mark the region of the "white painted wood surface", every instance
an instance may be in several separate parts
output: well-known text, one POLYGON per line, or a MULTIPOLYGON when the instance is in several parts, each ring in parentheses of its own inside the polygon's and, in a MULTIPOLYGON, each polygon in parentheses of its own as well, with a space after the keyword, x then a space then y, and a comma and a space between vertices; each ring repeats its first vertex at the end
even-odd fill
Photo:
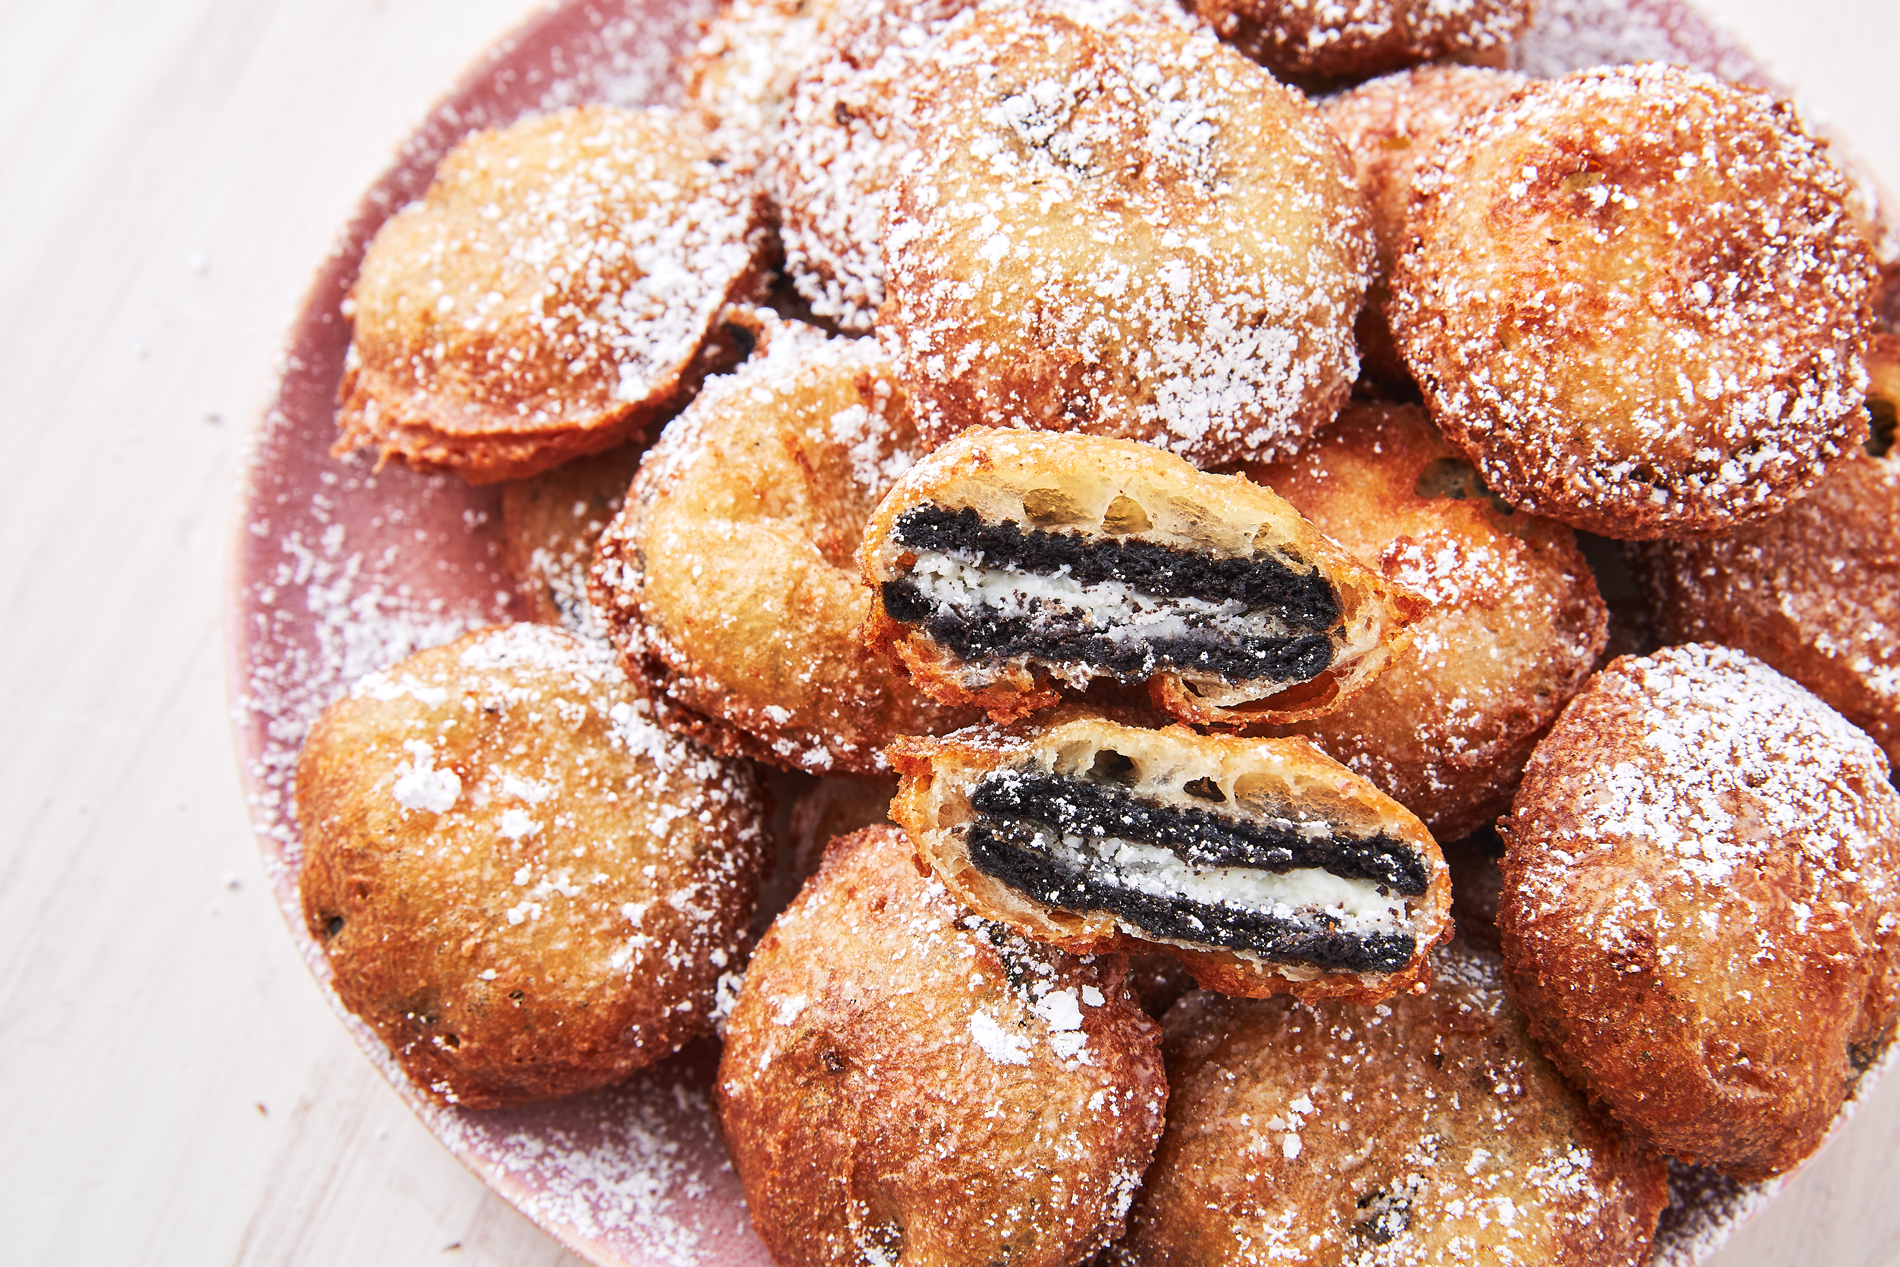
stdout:
MULTIPOLYGON (((195 1264, 575 1263, 462 1171, 404 1110, 335 1022, 294 952, 264 887, 236 780, 225 715, 220 605, 233 492, 280 337, 329 239, 405 133, 478 51, 524 15, 520 0, 192 0, 49 5, 0 0, 0 518, 0 1247, 4 1262, 195 1264)), ((1846 135, 1889 184, 1900 188, 1900 7, 1887 0, 1706 0, 1846 135)), ((1715 1260, 1722 1266, 1900 1263, 1900 1075, 1787 1191, 1715 1260)))

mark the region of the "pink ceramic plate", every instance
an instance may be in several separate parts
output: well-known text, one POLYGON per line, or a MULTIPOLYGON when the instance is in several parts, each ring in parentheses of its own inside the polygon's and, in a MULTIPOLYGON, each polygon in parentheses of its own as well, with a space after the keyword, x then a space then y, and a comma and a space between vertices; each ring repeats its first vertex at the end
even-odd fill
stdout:
MULTIPOLYGON (((371 189, 316 279, 291 336, 276 403, 264 420, 249 473, 230 611, 230 671, 244 779, 269 875, 293 935, 315 975, 327 982, 327 964, 304 928, 295 890, 300 845, 290 803, 297 752, 310 721, 359 675, 474 628, 519 615, 497 559, 499 491, 330 456, 336 391, 349 333, 339 309, 369 237, 393 211, 423 192, 441 155, 468 130, 506 124, 523 113, 594 100, 637 106, 675 95, 675 66, 700 12, 694 0, 566 0, 492 49, 406 143, 395 166, 371 189)), ((717 1048, 702 1043, 621 1087, 552 1105, 507 1112, 441 1109, 414 1091, 370 1032, 338 1006, 339 1013, 403 1097, 444 1143, 491 1187, 575 1252, 603 1266, 766 1265, 770 1259, 748 1225, 739 1187, 716 1135, 709 1101, 717 1048)), ((1544 76, 1606 61, 1674 59, 1754 83, 1767 82, 1757 62, 1676 0, 1544 0, 1536 26, 1516 50, 1520 68, 1544 76)), ((1686 1265, 1704 1258, 1774 1190, 1685 1169, 1658 1242, 1657 1262, 1686 1265)))

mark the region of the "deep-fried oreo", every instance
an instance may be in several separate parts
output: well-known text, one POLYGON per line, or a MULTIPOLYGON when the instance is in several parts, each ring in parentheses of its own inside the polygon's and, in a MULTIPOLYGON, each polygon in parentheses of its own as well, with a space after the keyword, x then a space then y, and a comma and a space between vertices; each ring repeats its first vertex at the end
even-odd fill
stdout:
POLYGON ((865 626, 866 640, 903 661, 922 688, 941 700, 979 704, 997 721, 1019 717, 1097 679, 1147 685, 1158 707, 1182 721, 1233 726, 1317 716, 1363 688, 1388 661, 1403 629, 1427 608, 1423 599, 1371 571, 1313 528, 1278 496, 1239 477, 1206 475, 1152 446, 1081 435, 1026 434, 974 428, 921 462, 893 487, 867 525, 858 562, 879 597, 865 626))
POLYGON ((1124 949, 1172 954, 1207 988, 1253 997, 1286 991, 1310 997, 1383 998, 1424 980, 1426 952, 1449 932, 1449 878, 1439 849, 1415 816, 1303 740, 1202 737, 1180 726, 1154 732, 1081 716, 1043 729, 969 731, 937 740, 908 738, 891 749, 892 763, 905 777, 891 814, 909 833, 921 857, 962 902, 1026 935, 1079 953, 1124 949))

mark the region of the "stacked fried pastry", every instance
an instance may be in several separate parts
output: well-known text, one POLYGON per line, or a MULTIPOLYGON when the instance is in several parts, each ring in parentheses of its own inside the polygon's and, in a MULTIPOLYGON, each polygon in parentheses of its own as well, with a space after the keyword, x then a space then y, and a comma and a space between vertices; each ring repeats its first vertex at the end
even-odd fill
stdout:
POLYGON ((1666 1199, 1664 1154, 1756 1180, 1799 1162, 1892 1035, 1900 991, 1900 799, 1886 777, 1900 711, 1892 670, 1894 341, 1875 326, 1876 261, 1825 151, 1773 97, 1677 67, 1605 67, 1543 82, 1498 68, 1525 7, 1068 0, 749 2, 720 9, 688 62, 686 111, 581 107, 471 136, 370 247, 356 291, 339 445, 507 485, 503 537, 534 624, 481 634, 366 679, 312 733, 300 781, 306 910, 343 995, 432 1094, 479 1106, 598 1086, 721 1024, 720 1114, 756 1228, 782 1264, 1131 1262, 1641 1262, 1666 1199), (752 947, 762 776, 794 803, 778 888, 805 887, 752 947), (1346 89, 1319 105, 1275 76, 1346 89))

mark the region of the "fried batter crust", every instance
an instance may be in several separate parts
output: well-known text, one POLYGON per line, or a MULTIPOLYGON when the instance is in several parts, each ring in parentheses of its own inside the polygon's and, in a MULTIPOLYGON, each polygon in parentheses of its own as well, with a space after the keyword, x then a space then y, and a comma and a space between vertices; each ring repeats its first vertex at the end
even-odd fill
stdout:
POLYGON ((1374 1002, 1423 986, 1430 947, 1450 935, 1450 884, 1443 857, 1429 833, 1409 811, 1301 739, 1253 739, 1200 735, 1179 726, 1151 732, 1086 716, 1060 716, 1049 725, 975 729, 940 739, 902 739, 891 749, 891 760, 903 778, 890 815, 905 828, 920 857, 960 902, 1034 939, 1076 953, 1164 953, 1180 961, 1203 987, 1249 998, 1281 993, 1374 1002), (1083 771, 1101 749, 1132 759, 1140 775, 1132 789, 1147 800, 1204 808, 1209 788, 1242 817, 1285 813, 1288 806, 1319 821, 1386 833, 1413 849, 1429 881, 1425 893, 1405 904, 1417 947, 1410 962, 1392 973, 1353 973, 1271 962, 1258 954, 1150 937, 1121 923, 1112 912, 1053 907, 980 871, 968 857, 968 827, 977 818, 970 792, 991 771, 1036 763, 1064 770, 1079 759, 1083 771))
POLYGON ((910 465, 917 440, 906 399, 874 341, 828 340, 810 328, 789 324, 767 335, 766 352, 731 378, 716 380, 669 426, 640 470, 620 515, 602 536, 592 582, 594 601, 628 669, 668 703, 667 720, 722 750, 813 773, 873 774, 888 771, 881 749, 900 733, 942 733, 975 720, 973 711, 935 704, 856 636, 874 601, 849 565, 868 516, 896 477, 910 465))
POLYGON ((1118 1256, 1124 1267, 1300 1263, 1318 1267, 1393 1267, 1451 1262, 1591 1267, 1643 1263, 1668 1193, 1662 1161, 1588 1106, 1540 1053, 1504 994, 1497 957, 1456 942, 1437 953, 1431 992, 1371 1009, 1333 1002, 1232 999, 1197 993, 1177 1004, 1164 1021, 1171 1091, 1167 1127, 1118 1256))
POLYGON ((1802 688, 1740 651, 1696 644, 1615 661, 1567 706, 1531 761, 1503 830, 1507 844, 1499 921, 1511 994, 1554 1062, 1643 1139, 1665 1152, 1753 1181, 1787 1170, 1819 1145, 1854 1077, 1890 1038, 1900 975, 1900 803, 1879 747, 1802 688))
POLYGON ((1189 7, 1210 23, 1223 40, 1280 75, 1302 80, 1361 78, 1432 60, 1501 60, 1510 44, 1531 19, 1532 0, 1468 0, 1449 4, 1441 0, 1357 0, 1348 6, 1333 0, 1190 0, 1189 7))
MULTIPOLYGON (((1278 558, 1324 577, 1338 593, 1343 611, 1328 669, 1308 681, 1289 684, 1261 679, 1230 683, 1195 671, 1160 666, 1147 680, 1155 705, 1171 717, 1196 724, 1235 727, 1321 716, 1366 687, 1390 662, 1428 606, 1422 595, 1381 577, 1306 522, 1283 498, 1241 477, 1206 474, 1149 445, 1090 436, 1022 434, 974 427, 921 462, 892 487, 866 525, 857 561, 873 590, 905 575, 915 558, 896 538, 899 520, 914 507, 975 510, 983 521, 1078 535, 1092 543, 1145 542, 1222 558, 1278 558)), ((874 601, 862 631, 868 644, 900 660, 923 689, 943 702, 980 705, 995 721, 1010 721, 1062 700, 1061 684, 1089 671, 1018 656, 996 664, 967 664, 917 626, 898 621, 874 601)))
POLYGON ((1864 347, 1871 330, 1872 255, 1844 205, 1848 187, 1786 102, 1681 67, 1603 67, 1536 84, 1446 141, 1419 175, 1410 246, 1393 271, 1390 316, 1400 349, 1442 429, 1477 461, 1488 485, 1514 504, 1605 536, 1625 539, 1706 536, 1777 513, 1866 435, 1864 347))
POLYGON ((1590 673, 1607 638, 1607 611, 1572 531, 1560 523, 1496 504, 1472 468, 1415 406, 1354 403, 1291 462, 1247 472, 1288 499, 1319 528, 1390 579, 1426 596, 1432 602, 1386 670, 1361 693, 1323 717, 1271 732, 1306 736, 1419 815, 1440 841, 1462 837, 1504 813, 1536 741, 1590 673))
POLYGON ((1628 551, 1632 569, 1642 583, 1664 642, 1709 641, 1743 649, 1801 683, 1877 740, 1892 760, 1900 759, 1900 546, 1894 535, 1900 520, 1900 460, 1854 455, 1831 472, 1815 491, 1773 519, 1706 541, 1642 543, 1628 551))
POLYGON ((579 635, 605 642, 607 631, 597 619, 587 593, 588 578, 599 537, 621 508, 628 488, 646 451, 644 446, 635 442, 569 462, 526 480, 509 481, 503 488, 501 558, 532 621, 561 626, 579 635))
POLYGON ((831 844, 822 869, 761 940, 730 1021, 717 1085, 720 1118, 754 1226, 777 1262, 787 1267, 847 1267, 899 1260, 922 1267, 1005 1262, 1012 1267, 1067 1267, 1115 1239, 1161 1129, 1166 1093, 1157 1026, 1136 1006, 1120 956, 1081 960, 1031 943, 972 916, 918 871, 909 843, 897 828, 869 828, 831 844))
POLYGON ((917 398, 925 441, 939 444, 969 425, 1070 430, 1149 441, 1202 465, 1288 453, 1336 411, 1358 369, 1350 332, 1374 258, 1365 209, 1343 149, 1302 97, 1201 32, 1136 5, 1091 25, 1052 4, 987 7, 958 19, 933 54, 934 78, 917 90, 916 162, 902 177, 885 242, 886 303, 879 320, 897 349, 898 370, 917 398))
POLYGON ((763 206, 749 185, 724 173, 706 136, 673 111, 593 106, 530 117, 505 129, 471 134, 444 159, 425 197, 386 221, 368 247, 350 301, 354 329, 340 390, 338 455, 366 444, 419 468, 453 470, 477 485, 532 475, 575 457, 612 448, 669 412, 711 366, 695 363, 709 329, 728 298, 749 290, 764 263, 763 206))
POLYGON ((1344 142, 1355 163, 1358 180, 1367 200, 1377 255, 1373 279, 1355 328, 1363 371, 1391 385, 1409 387, 1412 379, 1397 351, 1385 311, 1390 299, 1390 272, 1407 242, 1407 222, 1417 170, 1444 137, 1530 82, 1527 77, 1506 70, 1443 64, 1419 67, 1379 78, 1317 102, 1322 118, 1344 142))
POLYGON ((548 626, 518 625, 478 632, 365 678, 317 720, 299 759, 297 793, 304 840, 300 892, 307 927, 328 958, 337 995, 378 1033, 418 1089, 440 1102, 488 1109, 552 1098, 616 1082, 711 1029, 717 978, 739 964, 761 863, 764 809, 749 770, 658 729, 606 652, 548 626))

